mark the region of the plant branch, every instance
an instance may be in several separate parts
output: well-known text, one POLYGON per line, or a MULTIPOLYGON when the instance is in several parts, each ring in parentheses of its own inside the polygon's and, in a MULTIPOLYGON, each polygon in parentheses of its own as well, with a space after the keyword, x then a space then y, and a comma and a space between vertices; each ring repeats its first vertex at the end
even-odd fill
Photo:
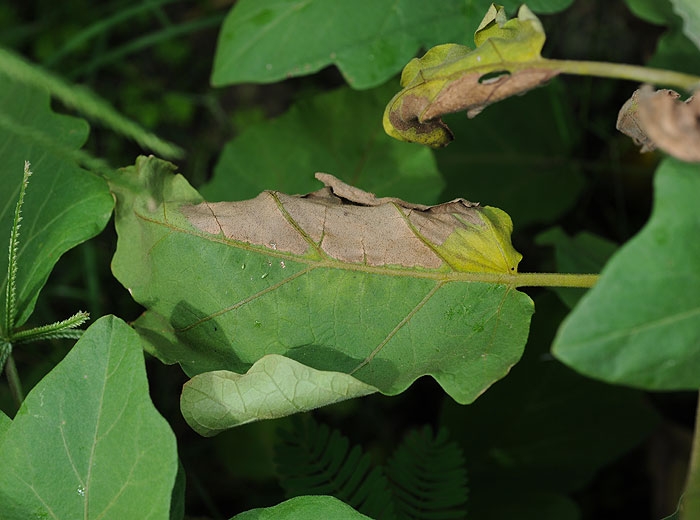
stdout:
POLYGON ((633 65, 603 62, 566 60, 557 60, 543 59, 536 63, 535 67, 545 66, 546 68, 558 70, 562 73, 589 76, 594 76, 627 80, 658 85, 668 85, 690 91, 700 88, 700 76, 696 76, 679 72, 633 65))
POLYGON ((80 310, 78 313, 64 320, 55 323, 17 332, 12 335, 13 342, 20 343, 26 343, 43 340, 60 338, 77 339, 81 336, 83 331, 75 329, 84 323, 89 320, 89 313, 80 310))
POLYGON ((565 287, 588 288, 592 287, 599 280, 599 275, 595 274, 541 273, 518 273, 514 278, 514 285, 517 287, 531 286, 544 287, 565 287))

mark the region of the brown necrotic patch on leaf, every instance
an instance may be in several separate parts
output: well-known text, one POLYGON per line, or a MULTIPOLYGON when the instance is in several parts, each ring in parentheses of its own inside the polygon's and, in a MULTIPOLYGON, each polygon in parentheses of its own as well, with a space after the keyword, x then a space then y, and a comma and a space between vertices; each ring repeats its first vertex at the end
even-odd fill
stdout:
POLYGON ((514 272, 521 257, 510 244, 511 222, 505 213, 461 199, 435 206, 416 205, 393 197, 378 198, 372 194, 346 184, 331 175, 320 173, 315 176, 327 186, 303 197, 267 190, 249 201, 209 203, 181 206, 181 212, 197 229, 238 242, 261 246, 280 253, 372 266, 438 269, 446 264, 459 271, 496 272, 514 272), (477 260, 472 261, 470 251, 480 250, 477 260))
POLYGON ((641 146, 642 153, 651 151, 658 148, 679 159, 689 162, 700 162, 700 96, 694 96, 682 102, 678 93, 669 89, 655 90, 649 85, 644 85, 633 93, 632 97, 623 105, 618 116, 617 129, 634 139, 635 143, 641 146))

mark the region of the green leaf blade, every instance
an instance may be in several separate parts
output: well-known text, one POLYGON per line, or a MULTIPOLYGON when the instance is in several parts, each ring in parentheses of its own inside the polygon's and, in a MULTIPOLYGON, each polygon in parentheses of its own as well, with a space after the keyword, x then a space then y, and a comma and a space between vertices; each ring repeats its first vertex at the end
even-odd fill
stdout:
POLYGON ((700 212, 694 196, 700 189, 700 167, 667 158, 657 170, 655 184, 655 206, 649 222, 641 232, 616 253, 603 271, 600 281, 584 298, 562 325, 553 345, 553 354, 569 366, 587 375, 608 381, 654 390, 696 389, 700 387, 700 374, 696 369, 700 360, 700 329, 697 325, 700 317, 700 278, 697 268, 700 263, 700 246, 695 238, 700 232, 700 212))
MULTIPOLYGON (((0 167, 0 177, 5 187, 0 193, 0 243, 7 244, 13 219, 12 209, 15 205, 22 180, 22 166, 26 160, 31 163, 34 174, 31 178, 22 211, 23 217, 18 254, 18 260, 15 327, 23 325, 32 313, 37 298, 53 267, 63 253, 100 232, 106 224, 111 214, 113 202, 106 183, 96 176, 78 167, 72 154, 80 148, 87 137, 88 127, 83 120, 53 113, 49 108, 49 97, 44 93, 33 90, 2 76, 0 86, 0 140, 3 144, 3 161, 0 167)), ((4 254, 0 254, 0 288, 4 294, 8 281, 6 277, 8 257, 4 254)), ((0 309, 1 323, 6 322, 5 309, 0 309)))
POLYGON ((174 436, 168 425, 153 407, 149 397, 144 362, 138 337, 123 321, 107 316, 93 324, 63 361, 31 391, 6 433, 0 451, 0 462, 4 470, 0 476, 0 517, 9 519, 23 519, 38 515, 51 515, 55 518, 140 518, 165 519, 169 517, 170 497, 177 468, 177 456, 174 436))
POLYGON ((293 498, 272 507, 255 509, 236 515, 232 520, 294 520, 325 519, 362 520, 367 520, 371 518, 358 512, 348 505, 334 497, 326 496, 303 496, 293 498))

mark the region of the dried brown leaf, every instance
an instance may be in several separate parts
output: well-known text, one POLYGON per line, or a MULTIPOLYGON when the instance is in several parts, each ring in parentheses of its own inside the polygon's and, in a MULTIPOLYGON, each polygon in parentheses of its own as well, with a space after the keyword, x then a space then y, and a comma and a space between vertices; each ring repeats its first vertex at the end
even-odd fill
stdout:
POLYGON ((675 157, 688 162, 700 162, 700 97, 694 96, 683 102, 677 92, 665 89, 656 91, 649 85, 644 85, 633 93, 632 97, 624 104, 618 115, 617 129, 634 139, 635 143, 641 146, 642 153, 654 150, 657 147, 675 157))
POLYGON ((182 213, 196 228, 207 233, 222 235, 228 239, 307 258, 336 260, 345 263, 359 263, 369 266, 391 266, 435 269, 448 265, 458 271, 483 272, 514 272, 521 257, 513 248, 510 241, 512 224, 507 214, 497 209, 460 199, 435 206, 414 204, 390 197, 378 198, 372 194, 346 184, 331 175, 320 173, 315 176, 327 186, 305 196, 289 195, 274 191, 266 191, 250 201, 206 203, 181 208, 182 213))

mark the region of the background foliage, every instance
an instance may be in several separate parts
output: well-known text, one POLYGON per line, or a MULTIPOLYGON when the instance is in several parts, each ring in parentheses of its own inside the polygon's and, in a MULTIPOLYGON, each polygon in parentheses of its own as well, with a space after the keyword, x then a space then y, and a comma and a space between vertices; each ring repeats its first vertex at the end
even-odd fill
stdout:
MULTIPOLYGON (((186 150, 177 168, 209 200, 241 200, 268 188, 299 194, 318 187, 312 173, 325 170, 366 190, 428 204, 460 196, 504 209, 513 217, 515 247, 525 255, 520 271, 599 271, 618 245, 627 243, 647 222, 655 198, 653 220, 605 270, 624 272, 633 285, 639 277, 657 284, 639 301, 649 313, 667 309, 656 301, 675 298, 692 310, 698 306, 689 287, 698 258, 692 193, 697 191, 697 168, 666 160, 653 180, 661 155, 639 155, 630 140, 614 131, 617 110, 636 85, 621 81, 566 77, 532 93, 496 104, 471 121, 460 114, 448 118, 457 140, 438 152, 389 139, 380 128, 383 106, 398 88, 397 73, 420 50, 445 41, 468 44, 490 1, 450 1, 426 16, 425 2, 343 2, 332 8, 319 0, 296 1, 178 2, 173 0, 90 2, 37 0, 0 5, 0 44, 67 80, 88 85, 125 115, 186 150), (667 256, 682 276, 670 285, 652 252, 667 256), (677 249, 664 249, 658 229, 669 232, 677 249)), ((537 306, 524 356, 508 376, 468 407, 455 404, 432 380, 421 379, 398 397, 371 396, 318 410, 312 415, 362 447, 376 468, 389 462, 406 435, 430 425, 437 431, 444 427, 463 454, 468 483, 467 509, 472 518, 600 519, 621 517, 658 519, 675 511, 687 464, 695 396, 688 392, 651 393, 586 379, 552 357, 549 348, 582 333, 602 309, 591 296, 554 335, 582 291, 527 290, 537 306)), ((33 326, 54 321, 84 308, 95 318, 112 313, 130 322, 143 311, 109 271, 117 236, 107 222, 113 203, 100 169, 83 152, 117 167, 130 165, 142 151, 136 144, 95 123, 89 131, 84 115, 57 102, 50 108, 48 94, 2 76, 0 83, 0 177, 6 187, 0 195, 0 237, 7 237, 24 160, 30 160, 35 171, 27 195, 19 278, 21 321, 33 326)), ((187 484, 178 479, 170 513, 210 518, 263 518, 284 512, 350 512, 338 501, 283 502, 288 485, 279 475, 279 450, 294 425, 288 418, 250 424, 205 440, 185 425, 177 403, 185 377, 180 368, 146 358, 151 399, 174 431, 187 484), (277 510, 247 511, 280 503, 277 510)), ((542 19, 548 37, 544 56, 647 64, 698 74, 697 24, 684 23, 682 1, 628 0, 624 2, 539 0, 528 4, 542 19)), ((0 413, 0 458, 26 470, 27 449, 1 440, 16 428, 41 444, 41 429, 28 422, 42 394, 81 370, 71 367, 97 335, 104 335, 105 357, 83 362, 82 371, 99 372, 92 364, 120 355, 141 366, 132 344, 135 337, 117 318, 98 321, 49 379, 39 382, 71 349, 67 341, 16 348, 15 357, 25 390, 37 390, 13 423, 0 413)), ((130 433, 133 443, 149 442, 163 447, 159 485, 169 487, 175 479, 175 446, 168 428, 147 442, 130 433)), ((676 387, 622 378, 623 383, 669 389, 698 387, 692 373, 676 387)), ((145 381, 115 383, 117 394, 137 387, 145 397, 145 381)), ((16 410, 2 384, 0 407, 11 418, 16 410)), ((19 496, 8 476, 0 482, 0 496, 19 496)), ((698 326, 691 321, 682 334, 691 345, 698 326)), ((609 381, 620 381, 616 374, 593 374, 609 381)), ((167 491, 157 496, 161 508, 167 501, 167 491)), ((558 358, 572 359, 557 347, 558 358)), ((78 480, 73 498, 81 497, 78 480)))

